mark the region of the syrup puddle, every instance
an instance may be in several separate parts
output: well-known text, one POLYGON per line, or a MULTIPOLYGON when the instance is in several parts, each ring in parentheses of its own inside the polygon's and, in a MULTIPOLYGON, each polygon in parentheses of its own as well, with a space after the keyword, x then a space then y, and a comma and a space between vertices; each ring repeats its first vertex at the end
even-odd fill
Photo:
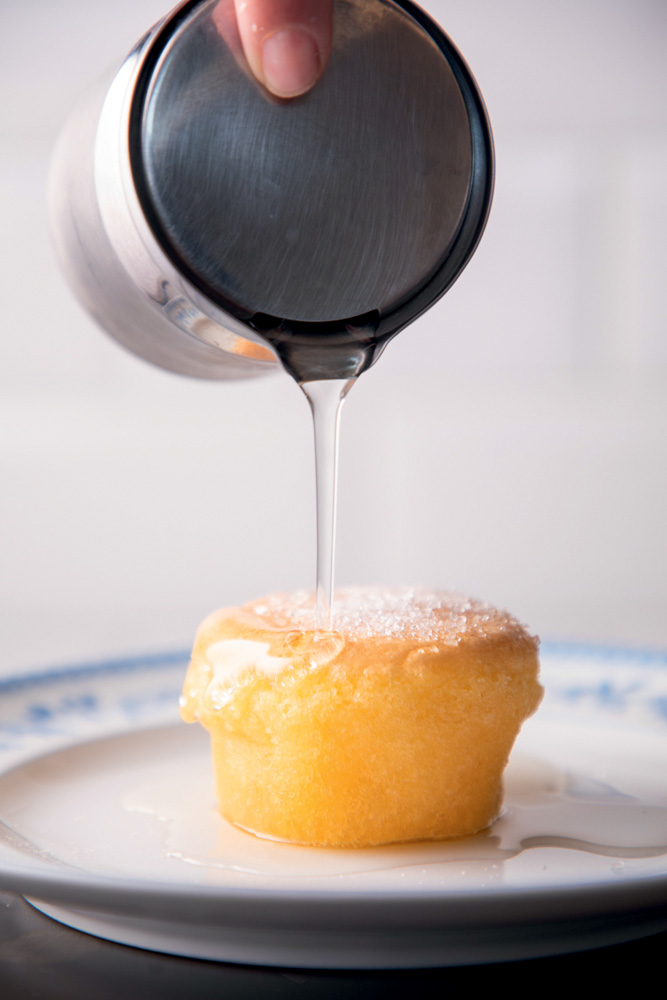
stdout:
POLYGON ((507 769, 504 813, 489 830, 462 840, 414 843, 355 849, 331 849, 306 847, 263 839, 233 827, 218 815, 211 794, 212 781, 209 771, 194 775, 191 769, 125 794, 121 803, 127 811, 151 815, 161 822, 162 855, 185 864, 206 868, 299 879, 355 874, 452 863, 483 861, 498 864, 533 848, 557 848, 614 858, 650 858, 667 854, 667 808, 647 805, 605 784, 565 772, 533 758, 517 755, 507 769))

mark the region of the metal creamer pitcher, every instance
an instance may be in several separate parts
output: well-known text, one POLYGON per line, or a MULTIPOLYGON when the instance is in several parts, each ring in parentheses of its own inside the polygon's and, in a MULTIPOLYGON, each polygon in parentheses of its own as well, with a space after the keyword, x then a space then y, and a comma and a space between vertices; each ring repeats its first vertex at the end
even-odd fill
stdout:
POLYGON ((493 188, 493 145, 482 98, 464 61, 438 26, 409 0, 335 0, 332 58, 320 82, 304 96, 290 100, 275 99, 252 76, 236 46, 228 44, 220 27, 233 0, 191 0, 181 3, 140 41, 112 80, 89 95, 68 123, 56 153, 51 177, 51 204, 58 251, 71 286, 88 310, 113 337, 146 360, 179 373, 223 380, 274 370, 279 361, 299 380, 356 377, 376 360, 388 340, 435 302, 456 279, 475 249, 487 220, 493 188))

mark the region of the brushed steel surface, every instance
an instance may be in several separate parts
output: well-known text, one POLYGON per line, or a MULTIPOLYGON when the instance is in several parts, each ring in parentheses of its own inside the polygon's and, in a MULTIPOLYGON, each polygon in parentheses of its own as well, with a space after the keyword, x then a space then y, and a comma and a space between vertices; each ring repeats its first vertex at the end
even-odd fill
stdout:
POLYGON ((385 313, 407 298, 430 277, 447 252, 460 225, 471 186, 472 153, 469 121, 461 92, 449 64, 430 37, 398 7, 373 0, 340 0, 336 8, 332 58, 320 83, 302 98, 279 102, 251 82, 220 36, 215 19, 217 4, 201 6, 171 38, 152 77, 144 108, 141 143, 148 199, 166 248, 190 269, 219 302, 228 304, 237 315, 264 313, 308 323, 329 322, 375 311, 385 313))

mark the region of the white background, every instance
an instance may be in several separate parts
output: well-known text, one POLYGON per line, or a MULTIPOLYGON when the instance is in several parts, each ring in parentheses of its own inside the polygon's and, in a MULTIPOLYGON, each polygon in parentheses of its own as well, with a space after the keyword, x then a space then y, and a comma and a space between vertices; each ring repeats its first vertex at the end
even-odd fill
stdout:
MULTIPOLYGON (((463 590, 507 607, 543 636, 667 647, 666 539, 667 351, 665 296, 667 206, 667 4, 660 0, 432 0, 426 6, 459 46, 483 89, 494 128, 498 166, 496 197, 487 233, 469 268, 436 308, 397 338, 349 396, 343 414, 338 575, 339 582, 413 583, 463 590)), ((162 0, 0 0, 0 239, 2 325, 0 340, 0 673, 116 654, 188 645, 198 621, 213 608, 271 591, 312 585, 314 574, 314 494, 307 402, 286 375, 229 385, 182 379, 137 361, 96 330, 65 288, 50 247, 44 193, 50 150, 65 116, 81 92, 167 9, 162 0)))

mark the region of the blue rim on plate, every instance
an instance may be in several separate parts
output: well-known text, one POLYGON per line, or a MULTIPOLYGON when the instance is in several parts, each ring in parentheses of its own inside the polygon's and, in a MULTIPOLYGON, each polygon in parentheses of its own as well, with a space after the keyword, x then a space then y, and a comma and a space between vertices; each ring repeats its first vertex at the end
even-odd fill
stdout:
MULTIPOLYGON (((171 650, 42 669, 0 679, 0 767, 5 753, 17 749, 25 740, 34 739, 83 735, 77 722, 114 711, 118 723, 139 724, 144 716, 147 723, 175 720, 178 695, 189 655, 186 650, 171 650), (82 681, 105 682, 121 677, 147 678, 148 684, 138 684, 134 690, 115 692, 110 686, 102 698, 99 691, 82 690, 82 681), (68 693, 69 683, 77 689, 68 693)), ((633 716, 640 724, 667 725, 667 651, 549 641, 541 645, 542 674, 547 696, 540 713, 566 708, 573 710, 585 706, 626 721, 633 716)))

